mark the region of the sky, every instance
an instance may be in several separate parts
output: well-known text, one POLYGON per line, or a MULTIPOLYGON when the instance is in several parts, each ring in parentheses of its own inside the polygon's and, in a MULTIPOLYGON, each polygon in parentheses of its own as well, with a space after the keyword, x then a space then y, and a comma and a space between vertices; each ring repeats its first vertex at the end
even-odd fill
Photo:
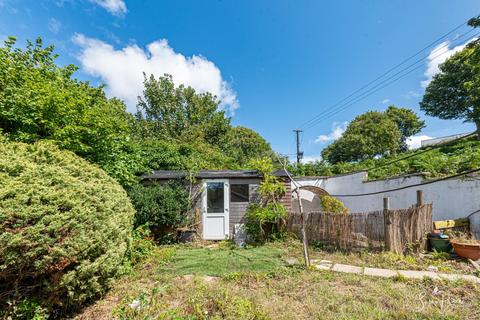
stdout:
POLYGON ((319 159, 321 150, 342 135, 347 124, 357 115, 370 110, 384 110, 392 104, 413 109, 426 121, 426 128, 410 141, 414 147, 423 139, 473 131, 475 126, 458 120, 442 120, 426 116, 418 107, 429 79, 438 71, 438 64, 459 50, 479 32, 461 24, 480 13, 480 2, 476 0, 361 0, 354 1, 284 0, 193 0, 189 1, 71 0, 32 1, 0 0, 0 39, 16 36, 20 47, 27 41, 41 36, 46 44, 55 44, 59 65, 74 64, 80 67, 75 76, 96 85, 105 84, 106 94, 124 100, 128 110, 133 112, 142 87, 143 72, 157 76, 171 74, 175 83, 189 85, 201 92, 212 92, 221 100, 220 107, 232 117, 232 123, 256 130, 271 143, 274 150, 292 157, 295 152, 294 129, 304 129, 300 140, 306 161, 319 159), (416 56, 381 79, 351 96, 355 92, 390 69, 418 52, 416 56), (396 73, 409 66, 403 73, 396 73), (440 38, 453 30, 448 36, 440 38))

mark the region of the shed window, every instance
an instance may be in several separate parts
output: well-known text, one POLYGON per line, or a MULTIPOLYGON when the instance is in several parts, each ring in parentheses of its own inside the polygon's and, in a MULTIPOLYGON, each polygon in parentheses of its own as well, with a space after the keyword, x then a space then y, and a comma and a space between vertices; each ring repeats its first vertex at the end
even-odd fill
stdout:
POLYGON ((247 184, 234 184, 230 186, 231 194, 230 198, 231 202, 249 202, 249 185, 247 184))

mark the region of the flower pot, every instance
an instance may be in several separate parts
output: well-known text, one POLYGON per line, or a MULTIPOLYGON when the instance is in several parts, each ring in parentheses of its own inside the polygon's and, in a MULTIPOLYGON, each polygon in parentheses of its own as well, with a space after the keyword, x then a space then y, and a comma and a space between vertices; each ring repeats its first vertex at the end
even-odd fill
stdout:
POLYGON ((434 250, 438 252, 451 252, 452 248, 452 246, 449 239, 430 237, 429 238, 429 242, 432 250, 434 250))
POLYGON ((178 241, 182 243, 193 242, 195 239, 196 231, 194 230, 177 230, 177 237, 178 241))
POLYGON ((475 261, 480 259, 480 243, 469 243, 458 241, 452 241, 454 240, 450 241, 453 246, 455 253, 459 256, 465 258, 471 259, 475 261))

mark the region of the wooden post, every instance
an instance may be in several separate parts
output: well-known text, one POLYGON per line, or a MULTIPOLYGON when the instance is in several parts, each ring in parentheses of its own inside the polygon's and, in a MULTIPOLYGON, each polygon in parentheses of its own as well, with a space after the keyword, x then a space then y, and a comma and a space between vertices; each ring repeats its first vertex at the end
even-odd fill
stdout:
POLYGON ((423 205, 423 191, 421 190, 417 190, 416 193, 417 198, 417 202, 416 203, 417 207, 421 207, 419 206, 423 205))
POLYGON ((299 207, 300 214, 301 218, 301 231, 302 235, 303 251, 306 268, 310 266, 310 262, 308 250, 308 241, 306 231, 306 221, 308 218, 304 212, 303 208, 302 201, 299 190, 298 186, 295 190, 297 196, 299 207))
POLYGON ((383 200, 383 208, 384 212, 385 210, 389 210, 390 208, 390 198, 388 197, 384 197, 383 200))
POLYGON ((388 197, 384 197, 383 200, 383 205, 384 225, 385 246, 388 251, 392 250, 391 231, 391 226, 390 228, 391 223, 389 215, 390 202, 388 197))

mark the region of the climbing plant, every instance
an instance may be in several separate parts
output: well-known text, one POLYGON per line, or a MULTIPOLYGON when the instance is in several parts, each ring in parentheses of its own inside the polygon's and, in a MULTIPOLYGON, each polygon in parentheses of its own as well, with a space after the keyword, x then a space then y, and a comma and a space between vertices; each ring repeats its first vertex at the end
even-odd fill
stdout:
POLYGON ((286 191, 284 184, 273 174, 274 168, 273 164, 270 158, 265 157, 252 160, 249 165, 252 168, 257 170, 262 176, 262 180, 258 189, 259 202, 249 205, 246 214, 246 231, 251 242, 261 242, 281 236, 281 231, 278 226, 282 219, 286 217, 287 211, 285 207, 279 201, 281 197, 286 191))

